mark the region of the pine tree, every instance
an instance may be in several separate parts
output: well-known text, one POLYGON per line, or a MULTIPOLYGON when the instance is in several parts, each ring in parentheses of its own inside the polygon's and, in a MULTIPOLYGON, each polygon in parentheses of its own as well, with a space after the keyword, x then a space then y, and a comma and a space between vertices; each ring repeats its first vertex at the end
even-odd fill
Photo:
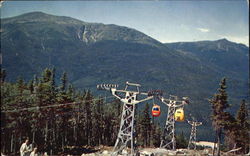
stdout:
POLYGON ((185 138, 182 130, 181 134, 176 136, 176 144, 177 148, 186 148, 188 146, 188 142, 185 138))
POLYGON ((72 101, 71 100, 70 98, 67 94, 67 82, 68 84, 67 74, 68 73, 64 72, 61 78, 61 82, 59 94, 57 101, 60 103, 64 103, 72 101))
POLYGON ((149 112, 149 105, 147 102, 146 105, 143 111, 143 114, 141 122, 141 129, 142 135, 143 145, 146 146, 150 146, 150 140, 151 136, 150 138, 151 126, 151 120, 149 112))
POLYGON ((66 90, 67 80, 67 76, 66 72, 64 72, 61 78, 61 88, 60 86, 61 91, 65 91, 66 90))
POLYGON ((93 134, 91 140, 92 143, 91 144, 95 146, 98 144, 100 132, 99 129, 100 131, 100 122, 99 124, 100 120, 99 103, 98 101, 94 101, 93 106, 91 108, 92 126, 92 130, 93 134))
POLYGON ((92 118, 91 113, 92 115, 92 109, 91 111, 93 96, 90 91, 87 91, 86 95, 85 96, 84 108, 85 112, 84 111, 85 117, 85 132, 86 136, 85 134, 87 141, 87 145, 91 145, 92 132, 91 129, 93 128, 92 125, 92 118))
POLYGON ((6 76, 6 70, 5 69, 1 69, 0 76, 0 78, 1 84, 5 82, 6 76))
POLYGON ((220 84, 220 88, 218 90, 219 93, 215 94, 213 99, 209 100, 212 105, 212 120, 213 126, 216 132, 217 141, 218 147, 217 152, 217 156, 221 155, 220 154, 220 148, 221 140, 223 132, 223 127, 224 129, 226 125, 227 127, 227 123, 229 120, 231 118, 229 113, 224 111, 229 107, 229 105, 227 100, 226 85, 226 80, 227 79, 223 78, 220 84))
POLYGON ((24 94, 24 93, 27 88, 27 87, 23 79, 20 76, 17 81, 17 92, 20 94, 16 97, 16 101, 18 106, 21 111, 17 112, 19 113, 17 119, 16 118, 17 124, 17 132, 19 136, 19 141, 21 141, 23 136, 27 136, 29 135, 30 123, 30 113, 25 109, 29 107, 29 105, 27 101, 27 97, 24 94))
POLYGON ((246 153, 248 149, 249 151, 249 139, 250 141, 249 134, 250 129, 249 127, 250 125, 248 121, 248 109, 246 107, 245 100, 242 100, 240 107, 237 113, 236 119, 238 123, 239 127, 238 132, 239 132, 238 141, 237 147, 242 147, 242 151, 245 153, 246 153))
POLYGON ((31 94, 33 94, 34 90, 34 81, 32 80, 31 79, 28 85, 28 89, 29 88, 31 94))
POLYGON ((56 97, 57 93, 55 79, 55 69, 54 67, 51 71, 50 84, 49 83, 50 88, 51 96, 52 99, 51 99, 54 104, 56 101, 56 97))
POLYGON ((85 126, 85 121, 86 123, 85 118, 86 114, 84 106, 84 101, 86 100, 84 100, 86 95, 86 91, 85 90, 81 93, 80 93, 78 98, 80 102, 78 106, 77 122, 78 124, 77 123, 77 127, 79 131, 78 133, 77 131, 77 137, 78 135, 77 142, 78 140, 78 145, 86 145, 86 140, 85 129, 86 131, 85 126))
POLYGON ((61 135, 61 146, 63 151, 64 151, 64 147, 69 141, 69 134, 67 130, 70 129, 70 125, 72 124, 72 121, 69 120, 74 117, 73 116, 72 113, 73 109, 73 105, 69 104, 72 103, 74 99, 72 99, 73 91, 73 86, 69 92, 67 89, 67 82, 68 84, 67 74, 68 73, 64 72, 61 78, 61 81, 60 90, 57 96, 57 102, 61 104, 67 104, 62 106, 57 110, 58 112, 61 116, 57 122, 58 122, 59 127, 61 135))
POLYGON ((17 81, 17 88, 18 92, 20 95, 21 97, 25 88, 25 84, 23 79, 20 77, 19 77, 17 81))
POLYGON ((51 77, 52 73, 50 69, 46 68, 43 73, 43 75, 42 82, 46 83, 50 81, 51 79, 51 77))
POLYGON ((67 91, 67 95, 70 101, 73 101, 75 96, 74 93, 75 93, 74 88, 72 84, 70 84, 67 91))
POLYGON ((152 143, 154 147, 159 147, 160 146, 161 136, 161 128, 158 122, 156 123, 154 123, 153 128, 154 126, 153 130, 154 129, 152 136, 152 143))

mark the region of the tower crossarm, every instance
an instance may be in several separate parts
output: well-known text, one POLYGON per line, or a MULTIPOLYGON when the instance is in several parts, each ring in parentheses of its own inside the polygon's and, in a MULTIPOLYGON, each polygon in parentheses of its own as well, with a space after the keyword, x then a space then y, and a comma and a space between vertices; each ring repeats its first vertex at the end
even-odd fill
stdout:
POLYGON ((125 103, 132 104, 136 104, 149 100, 153 98, 153 96, 149 96, 143 99, 139 100, 137 100, 137 95, 149 95, 146 93, 140 92, 130 91, 122 90, 118 90, 115 88, 111 88, 111 91, 112 95, 113 95, 120 100, 125 103), (125 93, 125 97, 122 97, 117 94, 120 93, 125 93), (130 98, 127 97, 131 97, 132 99, 132 101, 130 98), (130 103, 130 99, 131 101, 130 103))
POLYGON ((160 100, 165 104, 170 107, 176 107, 174 108, 183 106, 188 103, 184 100, 176 100, 169 98, 169 99, 162 97, 160 97, 160 100))
POLYGON ((193 121, 191 121, 187 120, 187 122, 191 125, 193 125, 193 121))
POLYGON ((111 92, 113 96, 114 96, 120 100, 123 98, 117 95, 118 90, 117 92, 116 88, 111 88, 111 92))
POLYGON ((145 98, 135 102, 135 104, 143 102, 149 100, 153 98, 153 96, 150 96, 145 98))
POLYGON ((195 122, 195 126, 199 126, 202 125, 202 122, 195 122))
POLYGON ((193 126, 198 126, 202 125, 202 122, 198 122, 192 121, 187 120, 188 123, 193 126))

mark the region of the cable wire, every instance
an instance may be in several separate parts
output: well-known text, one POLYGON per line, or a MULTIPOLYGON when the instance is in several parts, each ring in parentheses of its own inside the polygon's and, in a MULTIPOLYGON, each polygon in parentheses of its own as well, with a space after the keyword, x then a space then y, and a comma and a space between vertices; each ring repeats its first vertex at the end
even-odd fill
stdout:
POLYGON ((75 102, 65 103, 57 104, 46 106, 36 106, 30 107, 19 109, 8 110, 0 111, 3 113, 9 113, 22 111, 35 110, 46 108, 55 107, 67 105, 72 105, 81 104, 83 102, 88 102, 101 100, 106 98, 107 99, 112 97, 114 96, 110 96, 108 97, 98 98, 90 100, 86 100, 79 102, 75 102))

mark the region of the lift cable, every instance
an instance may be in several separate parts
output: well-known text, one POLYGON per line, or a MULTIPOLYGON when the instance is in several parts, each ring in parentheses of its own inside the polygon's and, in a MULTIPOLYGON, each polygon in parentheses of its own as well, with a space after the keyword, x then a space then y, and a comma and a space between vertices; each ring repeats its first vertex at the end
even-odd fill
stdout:
POLYGON ((44 108, 56 107, 61 106, 70 105, 74 105, 79 104, 83 102, 88 102, 101 100, 107 98, 105 99, 110 98, 114 98, 113 96, 109 96, 109 97, 98 98, 90 100, 84 100, 80 102, 75 102, 65 103, 57 104, 46 106, 36 106, 19 109, 5 110, 2 111, 1 109, 2 114, 3 113, 7 113, 16 112, 23 111, 32 110, 36 110, 44 108))

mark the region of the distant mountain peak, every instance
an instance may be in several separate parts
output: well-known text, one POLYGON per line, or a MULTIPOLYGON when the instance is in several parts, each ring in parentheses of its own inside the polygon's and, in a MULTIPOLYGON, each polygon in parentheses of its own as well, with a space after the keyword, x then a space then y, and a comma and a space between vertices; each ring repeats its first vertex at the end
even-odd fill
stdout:
POLYGON ((229 41, 225 38, 223 38, 216 41, 225 42, 231 42, 229 41))
POLYGON ((38 11, 36 12, 32 12, 21 14, 21 15, 8 18, 6 18, 0 19, 7 23, 17 23, 34 22, 48 22, 64 24, 70 23, 73 24, 78 24, 87 23, 70 17, 63 16, 60 16, 48 14, 43 12, 38 11))
POLYGON ((28 16, 41 15, 49 15, 49 14, 39 11, 33 11, 35 12, 31 12, 25 13, 19 16, 28 16))
POLYGON ((43 29, 50 29, 47 31, 52 31, 52 30, 56 33, 60 32, 60 33, 68 35, 72 37, 77 38, 84 42, 84 43, 89 44, 95 43, 101 41, 118 41, 134 43, 145 44, 156 47, 167 48, 162 43, 147 35, 143 33, 132 28, 125 27, 112 24, 91 23, 85 22, 71 17, 63 16, 58 16, 49 14, 42 12, 32 12, 26 13, 21 15, 9 18, 5 18, 0 21, 6 26, 5 28, 7 32, 7 25, 9 24, 13 26, 18 24, 18 26, 27 28, 26 33, 30 32, 30 30, 38 29, 34 32, 40 32, 40 26, 43 25, 43 29), (32 24, 32 29, 27 27, 31 26, 32 24))
POLYGON ((16 16, 8 18, 3 18, 6 19, 28 19, 36 17, 45 17, 52 16, 43 12, 37 11, 36 12, 32 12, 26 13, 16 16))
POLYGON ((223 39, 216 40, 215 43, 226 44, 237 44, 233 42, 232 42, 225 38, 221 38, 223 39))

